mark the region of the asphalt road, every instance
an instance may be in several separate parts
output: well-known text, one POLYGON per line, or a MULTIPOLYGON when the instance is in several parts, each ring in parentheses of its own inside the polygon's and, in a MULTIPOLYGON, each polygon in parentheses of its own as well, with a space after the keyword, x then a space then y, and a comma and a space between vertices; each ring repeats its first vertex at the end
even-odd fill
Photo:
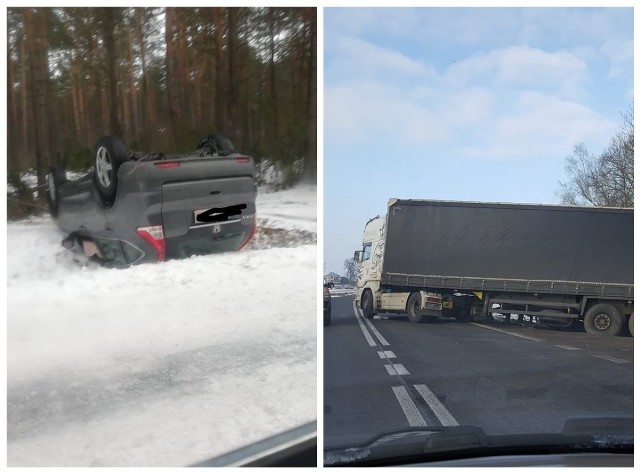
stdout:
POLYGON ((481 427, 487 435, 535 433, 560 433, 567 419, 599 417, 633 417, 633 337, 604 338, 577 331, 541 329, 517 325, 466 323, 443 319, 434 323, 412 324, 402 315, 378 315, 368 321, 355 312, 353 295, 332 297, 332 325, 324 328, 324 446, 363 442, 376 434, 412 426, 442 426, 469 425, 481 427))

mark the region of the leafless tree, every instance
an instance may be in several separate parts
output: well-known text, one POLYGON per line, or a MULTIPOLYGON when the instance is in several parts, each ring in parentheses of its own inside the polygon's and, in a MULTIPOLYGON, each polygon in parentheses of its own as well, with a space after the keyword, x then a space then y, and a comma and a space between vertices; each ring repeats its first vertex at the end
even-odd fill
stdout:
POLYGON ((357 277, 358 271, 358 266, 356 262, 352 259, 346 259, 344 262, 345 275, 349 282, 355 282, 357 277))
POLYGON ((566 157, 565 168, 568 177, 568 182, 560 182, 561 189, 559 193, 562 203, 567 204, 618 207, 633 207, 634 183, 634 136, 633 109, 631 105, 628 110, 622 115, 623 123, 620 130, 611 140, 607 148, 598 156, 590 154, 583 143, 577 144, 572 155, 566 157))

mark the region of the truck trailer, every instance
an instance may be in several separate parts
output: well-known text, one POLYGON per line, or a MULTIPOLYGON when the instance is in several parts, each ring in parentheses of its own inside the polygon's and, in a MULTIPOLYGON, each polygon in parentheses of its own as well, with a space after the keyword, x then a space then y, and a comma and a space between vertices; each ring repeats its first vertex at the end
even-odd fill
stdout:
POLYGON ((452 317, 461 321, 490 319, 492 313, 526 315, 548 325, 568 325, 577 320, 582 322, 588 333, 616 336, 621 334, 627 326, 633 335, 633 209, 550 205, 389 199, 386 216, 370 219, 365 226, 362 250, 355 251, 354 259, 359 263, 356 302, 367 319, 378 313, 406 313, 411 322, 428 322, 440 317, 452 317))

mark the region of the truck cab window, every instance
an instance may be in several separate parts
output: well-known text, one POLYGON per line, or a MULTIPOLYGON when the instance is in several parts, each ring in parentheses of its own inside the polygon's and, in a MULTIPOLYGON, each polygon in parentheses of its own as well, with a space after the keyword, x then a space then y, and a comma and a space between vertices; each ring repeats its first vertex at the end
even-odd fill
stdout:
POLYGON ((370 243, 368 243, 364 245, 363 250, 363 254, 362 261, 365 261, 370 259, 371 257, 371 252, 372 244, 370 243))

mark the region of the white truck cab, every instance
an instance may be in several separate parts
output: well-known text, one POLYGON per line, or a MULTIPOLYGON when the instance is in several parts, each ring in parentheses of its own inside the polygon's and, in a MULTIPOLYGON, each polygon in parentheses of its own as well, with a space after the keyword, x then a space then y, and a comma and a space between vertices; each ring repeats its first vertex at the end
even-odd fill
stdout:
POLYGON ((382 288, 381 281, 386 238, 385 231, 387 218, 378 216, 368 221, 364 231, 362 249, 354 252, 354 260, 359 264, 356 291, 356 306, 361 308, 366 318, 371 318, 377 313, 385 312, 394 313, 407 313, 412 322, 434 319, 442 315, 442 298, 440 294, 428 291, 418 291, 414 289, 390 288, 382 288))

